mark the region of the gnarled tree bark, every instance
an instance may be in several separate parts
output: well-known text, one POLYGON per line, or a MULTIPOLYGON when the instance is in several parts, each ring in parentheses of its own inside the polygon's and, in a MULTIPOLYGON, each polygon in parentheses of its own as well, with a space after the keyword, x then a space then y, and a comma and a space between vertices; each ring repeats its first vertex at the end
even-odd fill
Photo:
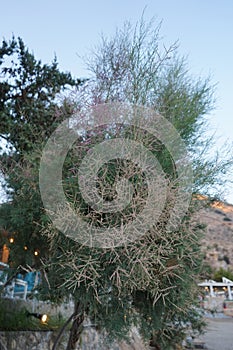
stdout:
POLYGON ((73 321, 67 346, 66 350, 75 350, 76 345, 78 341, 83 330, 84 312, 84 308, 81 302, 75 302, 75 307, 73 317, 73 321))

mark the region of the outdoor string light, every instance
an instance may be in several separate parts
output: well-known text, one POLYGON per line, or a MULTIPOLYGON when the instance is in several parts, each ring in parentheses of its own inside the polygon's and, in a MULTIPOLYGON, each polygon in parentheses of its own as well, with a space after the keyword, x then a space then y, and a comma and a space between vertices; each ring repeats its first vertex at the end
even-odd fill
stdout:
POLYGON ((48 315, 47 314, 31 313, 27 311, 27 315, 28 317, 31 316, 36 318, 40 320, 42 324, 43 322, 43 324, 47 323, 48 319, 48 315))

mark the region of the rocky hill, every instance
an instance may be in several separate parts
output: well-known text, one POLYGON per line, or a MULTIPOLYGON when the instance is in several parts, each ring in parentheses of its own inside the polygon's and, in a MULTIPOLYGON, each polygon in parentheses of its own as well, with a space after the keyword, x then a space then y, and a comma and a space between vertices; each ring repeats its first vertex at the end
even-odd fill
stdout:
POLYGON ((233 272, 233 205, 221 202, 216 202, 208 209, 202 210, 200 216, 200 220, 206 225, 206 232, 203 241, 203 250, 205 251, 206 257, 207 262, 215 269, 223 268, 226 269, 231 269, 233 272))

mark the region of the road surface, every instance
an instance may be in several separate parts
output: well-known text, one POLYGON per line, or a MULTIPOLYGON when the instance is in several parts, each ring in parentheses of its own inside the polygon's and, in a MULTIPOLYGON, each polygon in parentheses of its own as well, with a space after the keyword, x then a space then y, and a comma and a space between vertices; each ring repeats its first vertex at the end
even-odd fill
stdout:
POLYGON ((214 318, 209 318, 206 320, 208 324, 206 333, 198 338, 200 340, 204 341, 206 346, 208 350, 233 350, 233 317, 226 318, 222 318, 212 317, 214 318))

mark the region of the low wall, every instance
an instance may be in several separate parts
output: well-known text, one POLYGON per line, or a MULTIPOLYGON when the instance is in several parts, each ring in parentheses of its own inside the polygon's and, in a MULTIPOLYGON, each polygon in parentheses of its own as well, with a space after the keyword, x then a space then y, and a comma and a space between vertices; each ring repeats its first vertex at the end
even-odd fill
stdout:
MULTIPOLYGON (((38 332, 24 331, 16 332, 8 331, 0 332, 0 350, 51 350, 53 345, 54 340, 54 336, 53 332, 49 331, 38 332)), ((65 350, 65 346, 59 345, 59 350, 65 350)))
MULTIPOLYGON (((57 335, 57 332, 47 331, 37 332, 39 331, 19 331, 15 332, 9 331, 0 332, 0 350, 52 350, 53 345, 55 339, 57 335)), ((77 344, 76 350, 148 350, 150 347, 145 347, 136 333, 132 333, 132 341, 130 345, 124 342, 118 344, 114 344, 108 345, 104 344, 103 338, 93 329, 89 328, 84 331, 81 338, 80 344, 77 344)), ((68 332, 63 337, 56 350, 65 350, 67 345, 68 337, 68 332)))
POLYGON ((211 297, 205 298, 204 302, 203 303, 203 307, 208 310, 216 312, 223 312, 223 304, 225 299, 224 296, 220 296, 216 297, 211 297))
MULTIPOLYGON (((45 330, 39 331, 0 331, 0 350, 52 350, 53 345, 59 331, 59 329, 55 331, 49 331, 45 330)), ((112 344, 109 346, 104 343, 104 336, 99 334, 93 327, 85 327, 81 337, 80 344, 77 345, 76 349, 81 350, 146 350, 146 349, 136 331, 132 332, 132 341, 131 345, 127 344, 123 342, 119 344, 112 344)), ((6 299, 1 300, 8 312, 14 311, 16 309, 26 308, 30 312, 46 313, 51 316, 60 314, 64 317, 68 318, 73 311, 73 304, 71 303, 64 304, 58 307, 54 306, 49 303, 44 302, 40 302, 36 300, 28 301, 13 299, 6 299)), ((65 350, 68 341, 69 333, 68 330, 63 336, 56 350, 65 350)))

